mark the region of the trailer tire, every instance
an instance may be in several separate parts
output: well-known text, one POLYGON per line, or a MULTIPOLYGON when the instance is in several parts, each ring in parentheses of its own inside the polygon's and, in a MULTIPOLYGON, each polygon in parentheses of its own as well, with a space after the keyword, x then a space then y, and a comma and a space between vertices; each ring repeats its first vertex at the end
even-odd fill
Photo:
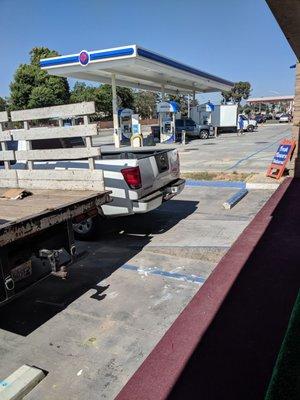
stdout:
POLYGON ((206 130, 201 130, 199 133, 199 138, 202 139, 208 139, 209 135, 209 132, 206 130))
POLYGON ((254 126, 253 125, 249 125, 247 128, 248 133, 249 132, 253 132, 254 130, 254 126))
POLYGON ((96 216, 96 217, 89 218, 86 220, 82 222, 77 224, 73 224, 73 228, 74 234, 75 239, 83 241, 87 241, 95 239, 99 236, 100 230, 101 217, 100 216, 96 216))

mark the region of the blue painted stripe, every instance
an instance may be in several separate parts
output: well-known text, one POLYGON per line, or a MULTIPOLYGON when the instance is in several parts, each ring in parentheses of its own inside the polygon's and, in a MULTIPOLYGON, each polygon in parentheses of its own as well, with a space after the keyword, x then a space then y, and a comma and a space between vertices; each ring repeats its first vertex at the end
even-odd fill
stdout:
POLYGON ((241 181, 215 181, 195 180, 187 179, 186 182, 185 186, 188 187, 207 187, 228 188, 235 188, 242 189, 246 188, 246 183, 241 181))
POLYGON ((90 60, 96 60, 108 58, 118 57, 122 56, 131 55, 134 53, 134 48, 130 47, 131 48, 120 49, 111 51, 103 52, 90 53, 90 60))
POLYGON ((157 268, 148 268, 142 269, 134 265, 126 263, 120 268, 127 270, 146 273, 146 274, 160 276, 179 280, 202 284, 204 283, 206 279, 202 277, 198 276, 182 274, 165 271, 161 270, 157 268))
POLYGON ((144 49, 140 48, 137 49, 137 54, 141 56, 161 63, 166 65, 171 66, 180 70, 191 73, 198 76, 209 79, 228 85, 232 86, 235 84, 232 82, 202 71, 186 65, 170 59, 144 49))
MULTIPOLYGON (((129 47, 127 48, 108 51, 97 52, 89 53, 90 61, 98 60, 102 59, 119 57, 128 55, 132 55, 134 53, 134 49, 133 47, 129 47)), ((79 53, 78 55, 72 56, 67 56, 59 57, 51 59, 45 59, 40 61, 40 66, 43 67, 47 67, 66 64, 75 63, 79 63, 79 53)))
POLYGON ((79 62, 79 55, 74 55, 76 56, 67 56, 51 59, 45 59, 40 61, 40 67, 47 67, 56 65, 65 64, 75 63, 79 62))

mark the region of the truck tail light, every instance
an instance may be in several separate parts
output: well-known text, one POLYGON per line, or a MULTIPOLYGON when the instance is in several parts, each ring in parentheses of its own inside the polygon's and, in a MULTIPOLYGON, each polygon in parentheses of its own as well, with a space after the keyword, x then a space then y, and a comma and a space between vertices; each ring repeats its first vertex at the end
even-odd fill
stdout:
POLYGON ((131 168, 126 168, 121 170, 121 172, 126 182, 131 189, 137 189, 141 188, 142 184, 141 178, 140 171, 139 167, 129 167, 131 168))

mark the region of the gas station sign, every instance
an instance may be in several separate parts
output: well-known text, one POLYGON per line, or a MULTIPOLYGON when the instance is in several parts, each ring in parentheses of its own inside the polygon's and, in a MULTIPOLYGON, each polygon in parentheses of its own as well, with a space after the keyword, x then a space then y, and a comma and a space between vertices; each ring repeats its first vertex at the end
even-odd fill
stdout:
POLYGON ((287 162, 289 161, 297 143, 293 140, 284 139, 280 144, 278 148, 270 166, 267 171, 267 175, 268 177, 272 177, 277 179, 281 178, 284 172, 287 162))

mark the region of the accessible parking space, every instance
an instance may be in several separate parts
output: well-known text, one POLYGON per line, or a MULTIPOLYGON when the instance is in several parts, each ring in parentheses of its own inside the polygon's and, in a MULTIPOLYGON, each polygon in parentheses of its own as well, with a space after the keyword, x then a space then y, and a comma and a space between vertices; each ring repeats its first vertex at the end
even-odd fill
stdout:
POLYGON ((24 364, 33 365, 48 372, 46 378, 27 395, 25 399, 38 400, 113 399, 211 273, 219 260, 273 192, 269 190, 253 190, 229 212, 221 206, 225 200, 236 192, 236 187, 186 187, 176 199, 166 202, 158 209, 147 214, 113 220, 109 225, 111 231, 103 234, 96 242, 79 243, 79 250, 88 252, 88 256, 71 266, 69 279, 63 280, 51 277, 40 283, 20 298, 0 309, 0 377, 4 378, 24 364))

